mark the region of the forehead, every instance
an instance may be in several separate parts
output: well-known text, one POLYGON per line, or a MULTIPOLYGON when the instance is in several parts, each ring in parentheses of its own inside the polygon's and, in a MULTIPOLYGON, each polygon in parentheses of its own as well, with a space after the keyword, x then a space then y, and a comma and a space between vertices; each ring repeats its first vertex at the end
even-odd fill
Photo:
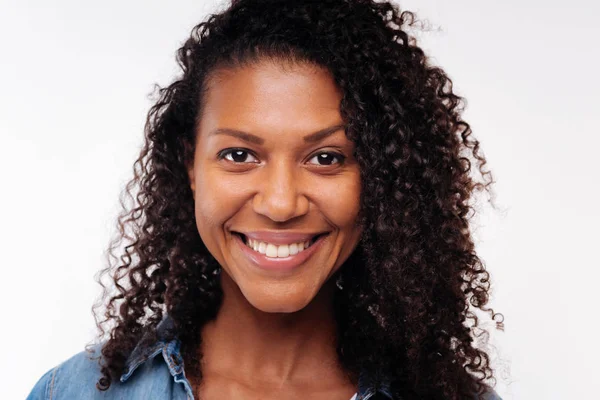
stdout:
POLYGON ((289 129, 308 130, 321 129, 325 125, 341 121, 339 107, 342 96, 331 75, 326 69, 308 64, 284 65, 269 61, 232 69, 218 70, 209 80, 203 109, 201 126, 214 125, 221 127, 228 125, 243 126, 248 129, 280 129, 284 126, 289 129))

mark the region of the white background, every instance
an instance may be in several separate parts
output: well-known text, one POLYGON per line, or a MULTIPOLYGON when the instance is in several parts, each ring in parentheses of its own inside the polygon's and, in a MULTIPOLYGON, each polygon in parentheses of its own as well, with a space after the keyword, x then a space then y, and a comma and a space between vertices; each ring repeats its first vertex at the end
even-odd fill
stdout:
MULTIPOLYGON (((599 239, 598 95, 600 86, 598 3, 584 0, 559 1, 412 0, 399 3, 429 21, 433 30, 419 35, 423 46, 454 80, 456 91, 469 100, 465 118, 470 123, 497 180, 495 188, 498 211, 485 205, 476 232, 479 253, 493 277, 492 307, 505 315, 505 331, 491 334, 499 380, 497 391, 505 399, 562 399, 591 398, 598 373, 598 259, 596 246, 599 239)), ((23 399, 44 372, 82 349, 96 334, 90 307, 100 292, 93 275, 105 264, 104 250, 113 232, 119 193, 131 174, 131 167, 141 144, 143 127, 153 83, 167 85, 177 71, 174 54, 193 26, 216 7, 214 1, 21 1, 0 0, 0 175, 2 184, 0 236, 2 283, 0 302, 5 310, 0 331, 2 346, 0 399, 23 399)))

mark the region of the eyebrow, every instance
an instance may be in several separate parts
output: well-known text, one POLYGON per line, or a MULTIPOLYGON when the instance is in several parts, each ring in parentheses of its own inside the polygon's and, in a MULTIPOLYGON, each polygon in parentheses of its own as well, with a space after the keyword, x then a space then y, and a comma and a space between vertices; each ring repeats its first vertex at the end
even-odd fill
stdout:
MULTIPOLYGON (((262 145, 265 141, 264 139, 250 133, 234 129, 226 128, 219 128, 211 132, 211 135, 223 134, 235 137, 247 142, 262 145)), ((345 128, 345 124, 340 124, 319 130, 303 137, 304 142, 309 143, 315 143, 320 141, 345 128)))

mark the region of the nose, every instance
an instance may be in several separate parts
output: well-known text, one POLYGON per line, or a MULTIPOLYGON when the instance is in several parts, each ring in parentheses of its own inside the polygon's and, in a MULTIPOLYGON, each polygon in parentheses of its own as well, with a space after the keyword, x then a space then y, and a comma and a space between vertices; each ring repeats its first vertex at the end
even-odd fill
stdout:
POLYGON ((253 208, 256 213, 263 215, 277 222, 283 222, 296 217, 307 213, 309 208, 309 202, 302 189, 303 182, 299 181, 297 167, 291 166, 284 162, 279 162, 274 164, 264 167, 264 177, 262 177, 257 191, 253 199, 253 208))

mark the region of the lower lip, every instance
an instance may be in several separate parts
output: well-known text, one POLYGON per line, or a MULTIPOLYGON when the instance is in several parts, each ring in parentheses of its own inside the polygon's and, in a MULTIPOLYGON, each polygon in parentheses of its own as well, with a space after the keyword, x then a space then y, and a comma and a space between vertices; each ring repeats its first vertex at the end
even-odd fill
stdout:
POLYGON ((319 237, 311 246, 295 255, 279 258, 272 258, 258 252, 247 246, 239 235, 234 234, 234 239, 239 245, 243 253, 250 261, 261 269, 273 271, 288 271, 300 266, 317 251, 321 248, 325 240, 329 235, 327 234, 319 237))

